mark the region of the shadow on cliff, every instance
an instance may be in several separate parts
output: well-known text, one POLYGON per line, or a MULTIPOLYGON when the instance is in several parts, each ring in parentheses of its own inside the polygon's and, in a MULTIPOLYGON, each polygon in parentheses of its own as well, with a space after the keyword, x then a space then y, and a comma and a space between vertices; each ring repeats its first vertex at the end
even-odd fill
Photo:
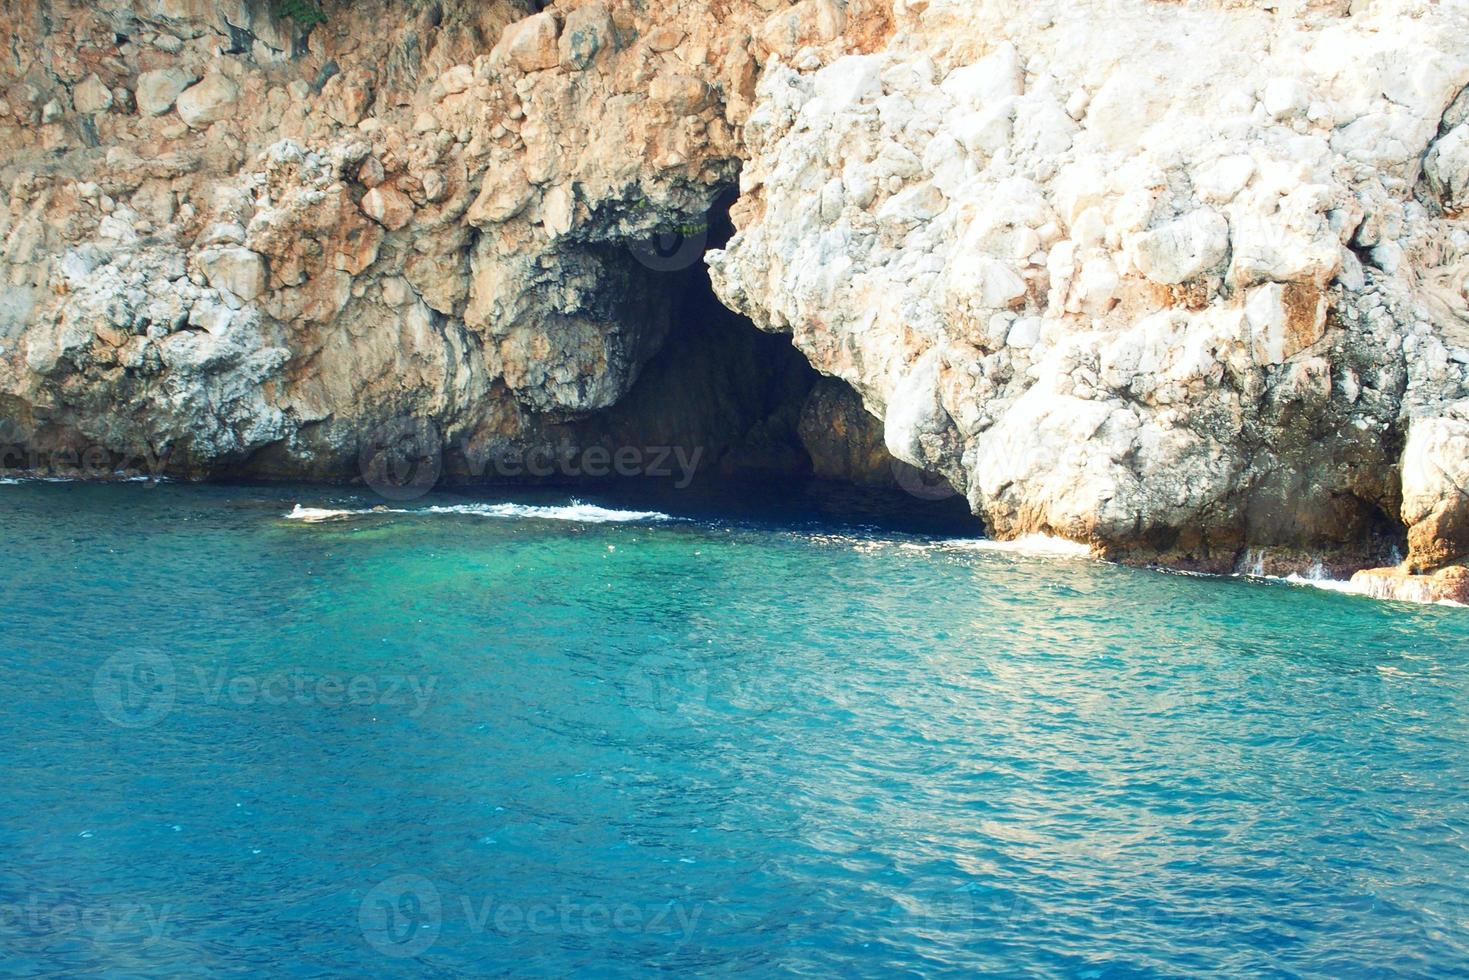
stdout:
MULTIPOLYGON (((644 463, 664 454, 664 474, 588 476, 581 467, 557 464, 549 474, 508 476, 480 464, 468 473, 465 460, 447 459, 443 488, 536 486, 613 493, 623 500, 657 500, 696 508, 773 510, 870 516, 877 521, 899 514, 935 525, 975 532, 979 526, 961 497, 925 486, 915 495, 912 469, 894 460, 884 447, 881 421, 866 412, 857 394, 842 381, 818 374, 784 335, 766 333, 716 299, 702 252, 725 246, 734 230, 728 213, 737 196, 731 190, 717 200, 703 223, 696 223, 697 250, 660 269, 654 256, 647 288, 667 289, 672 311, 671 326, 661 348, 647 361, 629 392, 612 407, 584 418, 544 427, 543 440, 582 460, 593 446, 615 459, 619 450, 644 463)), ((649 249, 648 243, 608 248, 649 249)), ((689 245, 666 242, 669 253, 689 245)))

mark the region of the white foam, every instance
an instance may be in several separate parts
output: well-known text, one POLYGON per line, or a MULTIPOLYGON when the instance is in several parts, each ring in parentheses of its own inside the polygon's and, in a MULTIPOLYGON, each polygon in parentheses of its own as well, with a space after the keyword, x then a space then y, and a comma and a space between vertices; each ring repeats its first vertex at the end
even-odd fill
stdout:
POLYGON ((1058 537, 1040 534, 1031 534, 1008 540, 1000 540, 984 538, 972 539, 959 539, 941 542, 942 546, 965 550, 988 551, 1018 554, 1029 556, 1081 558, 1090 557, 1091 549, 1089 545, 1058 537))
POLYGON ((356 509, 335 509, 303 507, 297 504, 285 519, 314 522, 377 514, 460 515, 502 519, 534 519, 589 523, 624 523, 671 520, 670 516, 659 512, 623 510, 602 507, 573 500, 569 504, 544 506, 503 503, 429 506, 424 508, 394 508, 380 507, 356 509))
POLYGON ((426 509, 429 513, 442 514, 464 514, 498 518, 530 518, 588 523, 609 523, 671 520, 670 516, 659 512, 623 510, 602 507, 573 500, 570 504, 559 506, 542 506, 511 504, 478 504, 430 507, 426 509))
POLYGON ((313 522, 339 518, 346 518, 357 514, 368 513, 372 511, 360 511, 314 508, 306 508, 296 504, 290 513, 285 515, 285 519, 313 522))
POLYGON ((156 477, 140 474, 130 474, 120 471, 99 478, 87 478, 51 475, 15 477, 0 477, 0 485, 19 485, 37 483, 54 483, 59 484, 88 482, 93 483, 156 483, 169 482, 167 478, 160 476, 156 477))
POLYGON ((1092 554, 1089 546, 1057 537, 1036 534, 1005 541, 983 538, 934 539, 925 541, 866 537, 837 534, 800 534, 815 544, 849 546, 858 551, 869 552, 892 548, 913 552, 980 551, 1015 554, 1027 557, 1054 558, 1089 558, 1092 554))
POLYGON ((1440 599, 1428 601, 1398 595, 1384 595, 1372 589, 1370 583, 1327 578, 1323 575, 1314 574, 1303 576, 1297 573, 1293 573, 1284 577, 1272 576, 1263 576, 1263 578, 1295 585, 1300 585, 1343 594, 1356 595, 1376 600, 1405 602, 1421 605, 1435 605, 1465 608, 1465 604, 1451 599, 1440 599))
POLYGON ((1367 590, 1359 585, 1353 585, 1350 581, 1328 578, 1322 575, 1302 575, 1298 573, 1292 573, 1282 578, 1277 576, 1261 576, 1267 578, 1271 578, 1294 585, 1302 585, 1339 593, 1368 595, 1367 590))

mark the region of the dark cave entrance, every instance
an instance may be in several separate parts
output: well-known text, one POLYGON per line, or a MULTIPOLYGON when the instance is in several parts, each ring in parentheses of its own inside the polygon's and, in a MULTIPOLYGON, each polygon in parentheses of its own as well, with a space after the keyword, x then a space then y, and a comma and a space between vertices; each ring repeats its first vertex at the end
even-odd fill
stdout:
POLYGON ((720 199, 705 218, 677 232, 626 247, 643 270, 640 288, 664 293, 672 314, 669 330, 659 350, 644 365, 633 388, 615 406, 585 422, 586 428, 605 430, 615 443, 669 445, 700 453, 702 477, 768 476, 803 477, 811 475, 811 460, 800 439, 800 414, 806 398, 820 377, 785 337, 760 331, 749 320, 725 307, 715 296, 703 255, 710 249, 722 248, 734 233, 728 210, 735 197, 731 192, 720 199))
POLYGON ((660 499, 684 512, 783 512, 789 516, 865 521, 920 530, 975 532, 979 526, 961 495, 889 456, 883 442, 882 423, 864 410, 860 398, 844 381, 819 375, 785 336, 761 331, 747 318, 725 307, 714 293, 703 253, 725 246, 735 231, 729 214, 737 194, 731 189, 718 199, 703 221, 683 230, 688 233, 625 247, 645 270, 641 288, 665 291, 672 313, 670 329, 660 348, 646 361, 630 391, 612 407, 588 417, 556 426, 555 441, 581 451, 596 445, 613 454, 628 449, 645 462, 667 448, 669 473, 610 474, 607 478, 557 476, 543 482, 613 492, 625 500, 660 499))

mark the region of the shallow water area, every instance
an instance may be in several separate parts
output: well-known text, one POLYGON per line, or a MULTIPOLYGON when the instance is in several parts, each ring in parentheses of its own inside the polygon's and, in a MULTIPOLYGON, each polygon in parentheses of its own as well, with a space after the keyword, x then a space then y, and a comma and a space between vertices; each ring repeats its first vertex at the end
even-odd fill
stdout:
POLYGON ((1267 974, 1451 976, 1469 963, 1469 752, 1469 619, 1461 609, 1410 606, 1273 583, 1166 575, 985 542, 961 523, 895 525, 883 510, 798 500, 727 502, 678 497, 435 494, 403 505, 323 488, 20 483, 0 487, 0 542, 5 556, 0 747, 8 791, 0 798, 0 973, 244 974, 288 962, 297 973, 467 976, 501 972, 681 973, 1116 976, 1267 974))

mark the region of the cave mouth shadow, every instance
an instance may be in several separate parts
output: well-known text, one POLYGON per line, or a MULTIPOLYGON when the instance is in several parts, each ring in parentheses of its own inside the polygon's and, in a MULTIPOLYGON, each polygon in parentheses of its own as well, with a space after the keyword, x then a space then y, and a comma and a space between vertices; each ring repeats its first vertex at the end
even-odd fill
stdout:
POLYGON ((732 187, 721 194, 704 217, 653 240, 622 245, 640 265, 639 288, 664 291, 671 314, 669 329, 659 348, 645 361, 628 393, 607 409, 552 427, 552 440, 581 451, 594 446, 648 463, 666 449, 662 472, 611 472, 601 476, 560 472, 532 482, 625 502, 656 503, 670 512, 868 525, 927 533, 978 534, 981 528, 962 496, 890 456, 883 442, 881 421, 866 412, 858 395, 844 381, 819 374, 785 335, 761 331, 750 319, 726 307, 715 295, 705 257, 708 250, 726 247, 735 230, 729 213, 738 193, 732 187))

